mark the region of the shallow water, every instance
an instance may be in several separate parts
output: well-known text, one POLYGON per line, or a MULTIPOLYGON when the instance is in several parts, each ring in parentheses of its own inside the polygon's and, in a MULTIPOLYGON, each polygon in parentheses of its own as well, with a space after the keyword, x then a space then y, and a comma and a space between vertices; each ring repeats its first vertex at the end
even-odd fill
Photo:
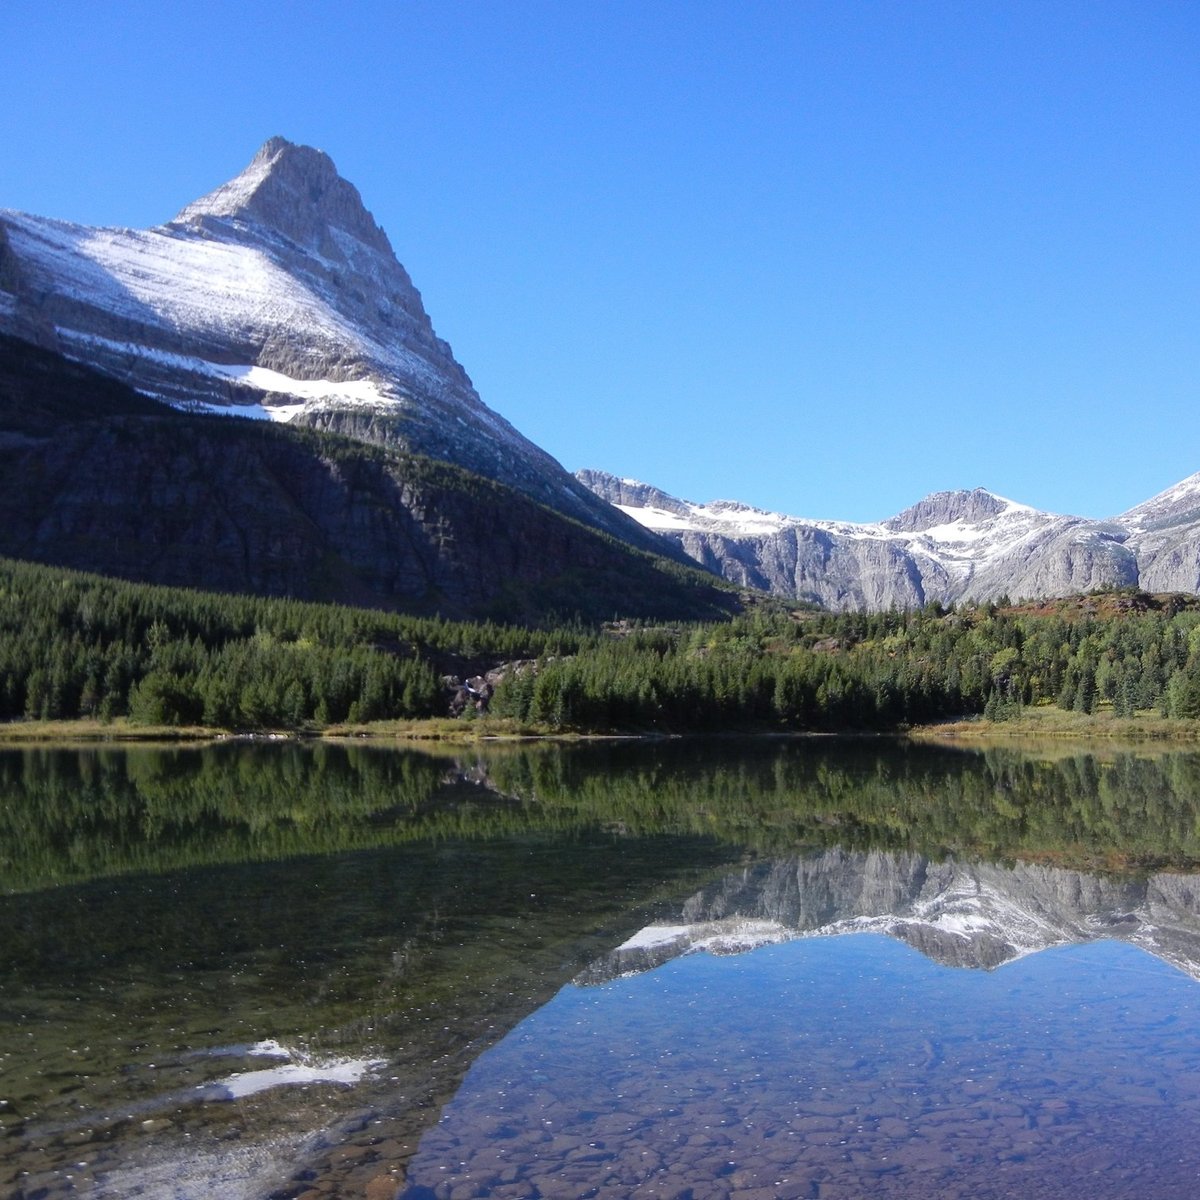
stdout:
POLYGON ((568 987, 479 1060, 412 1162, 405 1198, 471 1196, 903 1196, 1192 1197, 1200 1181, 1200 986, 1137 949, 1108 942, 1054 950, 984 973, 941 966, 884 937, 847 935, 760 948, 734 959, 692 954, 645 974, 592 988, 568 987))
POLYGON ((1103 1196, 1196 1194, 1197 983, 1200 965, 1200 757, 979 755, 874 744, 755 743, 523 748, 488 754, 275 746, 0 753, 0 1194, 20 1200, 225 1200, 493 1196, 1103 1196))

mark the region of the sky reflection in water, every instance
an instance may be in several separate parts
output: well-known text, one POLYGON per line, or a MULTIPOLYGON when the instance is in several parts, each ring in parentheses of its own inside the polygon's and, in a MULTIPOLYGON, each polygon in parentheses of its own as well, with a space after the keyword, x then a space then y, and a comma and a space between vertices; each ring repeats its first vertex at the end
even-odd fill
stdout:
POLYGON ((567 987, 478 1061, 411 1164, 406 1200, 432 1196, 877 1197, 1194 1197, 1200 1170, 1200 991, 1189 977, 1133 947, 1110 942, 1050 950, 987 972, 943 967, 885 936, 857 935, 796 941, 732 957, 691 954, 648 973, 589 988, 567 987))

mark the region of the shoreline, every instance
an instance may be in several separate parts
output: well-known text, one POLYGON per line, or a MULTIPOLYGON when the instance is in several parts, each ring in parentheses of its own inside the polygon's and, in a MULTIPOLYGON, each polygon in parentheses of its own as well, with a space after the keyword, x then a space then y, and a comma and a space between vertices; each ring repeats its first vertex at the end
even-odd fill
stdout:
POLYGON ((559 731, 522 725, 504 718, 463 721, 449 717, 334 725, 318 730, 280 730, 238 731, 202 726, 135 725, 122 717, 109 722, 86 719, 0 722, 0 747, 137 745, 142 744, 202 744, 224 742, 346 742, 467 744, 540 741, 564 742, 673 740, 691 737, 803 739, 850 737, 896 739, 966 748, 991 743, 1009 743, 1020 740, 1089 741, 1188 746, 1200 743, 1200 721, 1171 720, 1154 714, 1121 719, 1108 712, 1089 715, 1048 707, 1027 710, 1018 717, 996 722, 977 717, 884 731, 846 729, 837 731, 750 729, 700 733, 585 731, 559 731))

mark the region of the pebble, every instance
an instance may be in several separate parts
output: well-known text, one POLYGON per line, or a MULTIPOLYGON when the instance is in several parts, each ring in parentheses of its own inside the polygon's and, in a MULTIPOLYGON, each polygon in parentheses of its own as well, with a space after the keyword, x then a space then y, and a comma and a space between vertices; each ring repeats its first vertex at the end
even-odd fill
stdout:
POLYGON ((367 1182, 364 1193, 364 1200, 394 1200, 403 1184, 404 1180, 402 1175, 378 1175, 367 1182))

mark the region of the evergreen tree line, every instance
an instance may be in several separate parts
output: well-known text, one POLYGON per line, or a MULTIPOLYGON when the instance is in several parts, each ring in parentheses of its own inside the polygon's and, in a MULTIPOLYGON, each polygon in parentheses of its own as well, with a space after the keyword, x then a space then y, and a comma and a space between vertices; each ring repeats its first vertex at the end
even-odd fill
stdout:
POLYGON ((725 622, 538 629, 413 617, 348 607, 155 587, 0 559, 0 720, 124 716, 154 724, 202 723, 232 729, 299 728, 336 722, 445 715, 447 700, 441 674, 469 675, 498 664, 512 663, 492 702, 493 713, 553 729, 651 731, 882 729, 975 713, 1003 720, 1029 705, 1049 704, 1090 714, 1103 706, 1122 716, 1149 711, 1171 718, 1200 719, 1200 607, 1194 597, 1108 596, 1033 609, 993 604, 903 612, 828 614, 766 606, 725 622))
POLYGON ((134 747, 70 751, 38 749, 0 754, 0 875, 9 891, 136 871, 159 873, 195 865, 267 860, 421 842, 456 843, 517 837, 579 840, 591 831, 605 831, 623 841, 671 836, 747 846, 772 857, 823 847, 979 855, 989 860, 1031 857, 1042 863, 1195 869, 1200 857, 1200 753, 1074 755, 1049 760, 1006 749, 970 754, 895 742, 759 740, 511 744, 456 757, 363 744, 231 743, 195 748, 134 747))
POLYGON ((1174 597, 1161 604, 1143 596, 1132 608, 1065 602, 1056 612, 990 604, 947 611, 937 604, 918 612, 791 614, 764 612, 720 625, 693 626, 584 647, 577 654, 513 676, 498 691, 493 711, 557 728, 692 730, 771 727, 791 730, 882 729, 965 715, 1010 718, 1029 705, 1052 705, 1089 714, 1105 705, 1121 717, 1149 711, 1168 718, 1200 718, 1200 613, 1193 598, 1174 597))
POLYGON ((544 631, 402 616, 357 608, 156 587, 0 559, 0 720, 127 716, 142 723, 171 724, 203 723, 226 728, 298 727, 340 721, 441 715, 446 707, 438 673, 478 659, 534 657, 575 652, 587 636, 577 630, 544 631))

